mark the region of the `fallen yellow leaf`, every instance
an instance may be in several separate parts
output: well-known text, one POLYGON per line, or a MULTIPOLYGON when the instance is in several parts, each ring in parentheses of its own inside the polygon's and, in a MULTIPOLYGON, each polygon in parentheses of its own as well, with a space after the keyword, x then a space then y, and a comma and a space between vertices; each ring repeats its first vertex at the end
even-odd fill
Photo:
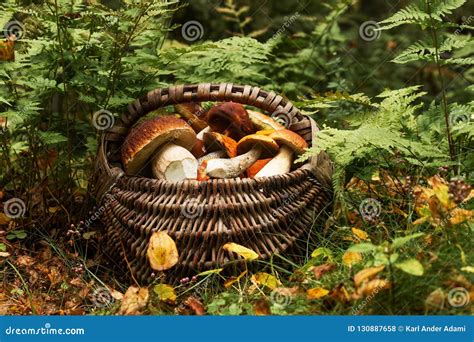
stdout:
POLYGON ((176 302, 177 296, 174 289, 171 285, 163 284, 158 284, 154 286, 153 291, 158 295, 160 300, 166 302, 173 304, 176 302))
POLYGON ((363 258, 361 253, 358 252, 354 252, 346 251, 343 256, 342 259, 343 263, 347 266, 352 266, 353 264, 357 264, 358 262, 362 261, 363 258))
POLYGON ((139 288, 134 286, 130 286, 127 290, 123 297, 121 307, 118 314, 125 315, 137 315, 141 314, 141 310, 145 307, 148 301, 149 297, 149 292, 147 288, 139 288))
POLYGON ((368 234, 364 231, 360 229, 356 228, 352 228, 352 233, 360 239, 363 240, 367 240, 368 238, 368 234))
POLYGON ((373 277, 374 276, 383 270, 385 266, 381 265, 382 266, 368 268, 364 269, 357 273, 354 277, 354 282, 356 287, 359 287, 363 281, 373 277))
POLYGON ((317 299, 321 298, 325 296, 329 293, 329 291, 323 288, 321 288, 317 287, 319 288, 314 288, 307 290, 307 298, 310 299, 317 299))
POLYGON ((259 285, 265 286, 272 290, 278 287, 281 283, 276 277, 270 274, 264 272, 260 272, 253 275, 252 274, 251 280, 254 284, 259 285))
POLYGON ((462 223, 468 220, 474 216, 474 211, 458 208, 456 208, 451 211, 451 216, 449 220, 450 224, 455 225, 462 223))
POLYGON ((242 257, 246 260, 254 260, 258 258, 258 254, 252 250, 248 248, 235 243, 227 243, 222 247, 227 251, 236 253, 242 257))
POLYGON ((150 239, 147 252, 147 256, 150 263, 151 268, 158 271, 163 271, 169 269, 175 265, 178 261, 179 257, 177 248, 175 243, 173 239, 165 232, 154 232, 150 239))

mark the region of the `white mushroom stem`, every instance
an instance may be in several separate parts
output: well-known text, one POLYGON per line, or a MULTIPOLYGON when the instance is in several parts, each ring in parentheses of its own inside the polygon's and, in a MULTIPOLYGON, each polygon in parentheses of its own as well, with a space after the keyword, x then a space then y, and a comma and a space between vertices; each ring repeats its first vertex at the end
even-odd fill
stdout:
POLYGON ((211 132, 211 128, 208 126, 202 130, 198 133, 197 132, 196 138, 200 140, 203 140, 204 138, 204 133, 209 132, 211 132))
POLYGON ((163 148, 158 151, 152 160, 152 170, 155 177, 161 179, 165 179, 169 181, 177 182, 186 179, 197 179, 198 160, 186 149, 176 144, 168 143, 163 148))
POLYGON ((286 173, 290 171, 293 159, 293 150, 287 146, 283 145, 280 149, 279 153, 271 160, 256 174, 254 178, 264 177, 268 177, 282 174, 286 173))
POLYGON ((228 159, 212 159, 207 162, 206 173, 208 176, 216 178, 232 178, 237 177, 241 174, 250 166, 258 160, 261 154, 262 150, 260 146, 256 146, 246 153, 236 157, 228 159))
POLYGON ((201 165, 203 161, 208 161, 214 159, 225 158, 227 155, 228 154, 224 151, 215 151, 217 152, 212 152, 203 156, 198 159, 198 165, 201 165))

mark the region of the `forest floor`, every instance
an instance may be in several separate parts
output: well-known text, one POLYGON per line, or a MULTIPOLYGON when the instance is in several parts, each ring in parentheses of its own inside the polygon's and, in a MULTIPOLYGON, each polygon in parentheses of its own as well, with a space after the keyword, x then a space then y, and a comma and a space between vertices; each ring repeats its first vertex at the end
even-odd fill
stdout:
MULTIPOLYGON (((372 217, 364 217, 357 210, 349 211, 343 219, 337 209, 316 235, 317 244, 311 247, 313 251, 304 264, 296 264, 283 256, 277 256, 269 263, 248 260, 248 263, 260 263, 258 268, 230 276, 221 274, 218 269, 181 279, 176 285, 165 284, 159 280, 146 287, 140 287, 131 280, 123 278, 100 247, 105 243, 101 238, 99 222, 85 232, 72 225, 64 235, 64 229, 28 229, 27 235, 21 223, 2 214, 0 218, 2 245, 2 284, 0 294, 0 314, 28 315, 33 314, 53 315, 166 314, 256 315, 315 314, 471 314, 473 310, 470 300, 474 295, 472 280, 473 267, 469 263, 473 243, 468 230, 452 225, 449 230, 442 229, 432 220, 434 229, 425 233, 416 233, 387 242, 379 237, 386 230, 394 232, 402 230, 393 215, 404 216, 393 206, 390 220, 373 211, 368 212, 372 217), (407 259, 403 253, 414 253, 415 257, 407 259)), ((446 185, 440 176, 430 179, 431 187, 417 187, 424 192, 435 191, 435 196, 443 197, 446 185)), ((449 216, 452 224, 463 220, 462 211, 449 216)), ((354 180, 349 186, 361 190, 362 185, 354 180)), ((446 209, 438 202, 440 212, 446 209)))

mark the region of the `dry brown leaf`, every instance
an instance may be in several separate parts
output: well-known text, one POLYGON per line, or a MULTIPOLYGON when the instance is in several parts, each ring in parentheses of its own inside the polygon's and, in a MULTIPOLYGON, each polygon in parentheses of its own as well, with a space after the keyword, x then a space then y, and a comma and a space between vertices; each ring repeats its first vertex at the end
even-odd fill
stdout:
POLYGON ((346 251, 343 256, 342 259, 343 263, 347 266, 351 266, 361 261, 362 261, 363 257, 361 253, 357 252, 346 251))
POLYGON ((52 286, 56 285, 57 284, 62 280, 62 277, 58 270, 58 268, 54 266, 52 266, 49 271, 47 275, 50 281, 52 286))
POLYGON ((11 220, 11 218, 10 218, 3 213, 0 213, 0 225, 7 225, 11 220))
POLYGON ((327 295, 330 292, 326 289, 322 288, 318 287, 319 288, 314 288, 307 290, 307 298, 310 299, 318 299, 323 297, 327 295))
POLYGON ((159 232, 154 232, 150 239, 147 252, 147 256, 150 263, 151 268, 158 271, 162 271, 167 270, 173 267, 177 263, 179 258, 178 251, 176 245, 174 241, 166 232, 161 231, 159 232))
POLYGON ((190 296, 184 303, 185 305, 191 309, 195 314, 196 315, 200 316, 205 315, 205 310, 201 301, 197 298, 193 296, 190 296))
POLYGON ((127 290, 123 297, 121 306, 119 312, 120 315, 138 315, 142 313, 142 309, 146 306, 149 298, 149 292, 147 288, 139 288, 134 286, 130 286, 127 290))
POLYGON ((116 300, 121 300, 119 301, 123 300, 124 294, 120 292, 109 287, 108 288, 110 292, 110 295, 116 300))
POLYGON ((314 274, 316 279, 319 279, 323 277, 324 275, 325 274, 331 271, 336 268, 336 265, 332 263, 326 263, 321 265, 312 267, 312 269, 311 269, 314 274))
POLYGON ((19 256, 16 260, 16 264, 19 266, 22 266, 27 267, 32 266, 35 262, 35 261, 32 257, 25 255, 21 255, 23 256, 19 256))
POLYGON ((280 295, 284 297, 291 297, 291 298, 295 297, 299 294, 304 292, 302 289, 297 286, 293 286, 295 287, 279 287, 275 288, 272 292, 273 293, 276 295, 280 295))
POLYGON ((271 312, 269 303, 266 299, 262 298, 258 300, 257 300, 254 305, 255 314, 258 315, 262 316, 263 315, 271 315, 271 312))
POLYGON ((391 285, 390 282, 384 279, 373 279, 365 283, 357 289, 357 294, 360 299, 361 295, 363 297, 371 297, 375 295, 379 292, 386 289, 390 288, 391 285))
POLYGON ((441 288, 437 288, 429 294, 425 300, 425 307, 427 311, 434 311, 443 309, 446 297, 446 296, 444 292, 441 288))
POLYGON ((69 283, 74 286, 78 287, 82 287, 86 284, 85 283, 81 278, 77 277, 77 278, 72 279, 69 283))
POLYGON ((373 277, 384 269, 385 265, 380 265, 382 266, 368 268, 364 269, 357 273, 354 277, 354 282, 356 287, 359 287, 364 281, 369 279, 373 277))

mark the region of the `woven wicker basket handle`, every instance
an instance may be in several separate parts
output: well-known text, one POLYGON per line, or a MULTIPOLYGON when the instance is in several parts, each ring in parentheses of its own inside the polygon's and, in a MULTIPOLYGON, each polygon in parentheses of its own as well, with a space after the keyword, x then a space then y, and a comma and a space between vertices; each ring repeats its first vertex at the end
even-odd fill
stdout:
POLYGON ((191 102, 218 101, 231 101, 260 108, 273 116, 284 117, 285 121, 290 123, 289 128, 302 136, 307 142, 311 143, 312 133, 312 126, 310 118, 302 115, 298 109, 289 101, 274 92, 267 92, 257 87, 246 85, 234 85, 230 83, 210 84, 212 83, 200 83, 202 84, 172 86, 168 88, 159 88, 151 91, 145 96, 136 100, 128 106, 128 111, 124 113, 116 124, 106 132, 105 140, 116 141, 126 136, 130 128, 136 123, 138 119, 152 111, 170 105, 191 102))

